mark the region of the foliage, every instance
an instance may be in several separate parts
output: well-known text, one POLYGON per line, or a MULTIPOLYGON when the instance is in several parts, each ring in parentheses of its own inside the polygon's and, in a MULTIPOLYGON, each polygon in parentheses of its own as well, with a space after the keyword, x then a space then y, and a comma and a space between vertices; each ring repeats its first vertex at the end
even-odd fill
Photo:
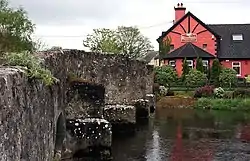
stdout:
POLYGON ((205 70, 203 65, 202 58, 197 58, 196 61, 196 70, 200 71, 200 72, 204 73, 204 69, 205 70))
POLYGON ((250 98, 250 89, 237 89, 233 91, 233 98, 250 98))
POLYGON ((223 98, 225 94, 225 92, 223 88, 219 87, 214 89, 214 94, 215 98, 223 98))
POLYGON ((131 58, 138 58, 144 56, 150 49, 151 51, 153 47, 150 42, 148 38, 141 34, 141 33, 138 28, 134 27, 130 27, 120 26, 118 28, 114 30, 102 28, 100 29, 94 29, 94 31, 91 35, 90 33, 84 41, 83 39, 83 44, 84 46, 89 48, 90 50, 94 52, 98 52, 111 53, 128 55, 131 58))
POLYGON ((176 71, 170 66, 161 66, 159 67, 155 67, 155 82, 160 84, 161 85, 168 87, 169 87, 174 84, 177 80, 178 77, 176 71))
POLYGON ((193 108, 200 109, 206 109, 223 110, 250 110, 250 99, 221 99, 205 98, 201 98, 197 100, 193 108))
POLYGON ((200 87, 197 89, 196 90, 194 94, 194 97, 197 98, 205 97, 209 97, 213 96, 214 90, 214 86, 204 85, 206 86, 200 87))
POLYGON ((163 40, 159 42, 159 59, 161 63, 161 61, 163 56, 169 52, 170 50, 171 41, 172 41, 170 37, 167 37, 167 39, 165 41, 163 40))
POLYGON ((207 80, 206 74, 203 73, 194 69, 193 69, 191 70, 190 70, 188 74, 186 76, 185 80, 185 84, 188 86, 195 86, 193 85, 201 86, 205 84, 207 80))
POLYGON ((220 83, 221 85, 226 87, 230 87, 236 83, 237 81, 237 73, 234 69, 228 68, 223 68, 221 71, 219 78, 220 83))
POLYGON ((14 66, 18 66, 25 67, 28 77, 32 79, 34 78, 37 79, 42 79, 42 80, 45 84, 46 85, 51 85, 58 80, 54 77, 53 76, 49 70, 44 68, 41 66, 41 62, 38 57, 29 53, 30 52, 22 52, 20 53, 7 53, 4 57, 7 63, 6 65, 14 66))
POLYGON ((247 75, 246 79, 246 83, 250 83, 250 75, 247 75))
POLYGON ((1 24, 0 31, 1 29, 0 35, 1 39, 0 40, 0 47, 2 52, 14 52, 27 51, 31 51, 35 48, 33 48, 33 43, 31 37, 31 35, 34 31, 34 24, 28 18, 26 11, 25 12, 23 8, 14 9, 9 7, 8 1, 4 0, 0 0, 0 26, 1 24))
POLYGON ((221 68, 222 68, 220 63, 218 59, 215 59, 212 64, 211 70, 210 73, 210 81, 213 85, 218 86, 219 86, 219 77, 221 72, 221 68))

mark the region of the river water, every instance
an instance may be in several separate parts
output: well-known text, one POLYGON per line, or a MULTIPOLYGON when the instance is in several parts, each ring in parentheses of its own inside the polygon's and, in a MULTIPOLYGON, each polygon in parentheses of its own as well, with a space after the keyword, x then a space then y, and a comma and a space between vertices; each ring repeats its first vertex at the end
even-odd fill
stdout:
POLYGON ((193 161, 250 161, 250 117, 249 113, 224 111, 207 111, 184 109, 158 109, 155 114, 151 116, 149 122, 139 126, 135 135, 134 136, 120 137, 114 138, 112 147, 113 157, 115 161, 193 161))
POLYGON ((115 136, 113 137, 112 155, 114 161, 250 161, 250 114, 243 112, 217 111, 208 111, 185 109, 157 109, 155 114, 151 115, 148 122, 138 125, 135 135, 115 136))

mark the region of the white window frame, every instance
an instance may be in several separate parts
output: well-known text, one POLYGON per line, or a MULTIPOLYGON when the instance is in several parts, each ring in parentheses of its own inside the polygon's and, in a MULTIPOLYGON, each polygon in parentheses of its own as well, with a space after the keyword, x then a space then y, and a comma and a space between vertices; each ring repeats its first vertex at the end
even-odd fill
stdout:
POLYGON ((234 67, 239 67, 239 75, 238 72, 236 76, 241 76, 241 62, 232 62, 232 69, 234 69, 234 67), (233 64, 236 63, 237 63, 237 65, 233 64))
POLYGON ((172 67, 175 67, 176 65, 176 61, 174 60, 169 60, 168 65, 172 67), (171 63, 174 63, 174 65, 171 65, 171 63))
POLYGON ((191 67, 193 70, 194 66, 193 60, 186 60, 189 67, 191 67))
POLYGON ((236 41, 242 41, 243 39, 243 34, 233 34, 232 37, 233 40, 236 41))
POLYGON ((207 60, 202 60, 203 66, 204 67, 208 67, 209 65, 209 61, 207 60))

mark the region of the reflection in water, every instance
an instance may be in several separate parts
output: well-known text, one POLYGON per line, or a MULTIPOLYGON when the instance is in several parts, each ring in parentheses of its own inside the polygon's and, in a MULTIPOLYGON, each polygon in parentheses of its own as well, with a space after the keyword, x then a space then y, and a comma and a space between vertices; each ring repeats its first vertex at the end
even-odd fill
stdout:
POLYGON ((137 133, 133 136, 114 137, 112 146, 113 161, 250 161, 250 127, 249 114, 240 112, 220 111, 198 111, 187 109, 157 109, 154 117, 150 119, 149 123, 138 126, 137 133))
POLYGON ((155 160, 153 159, 157 160, 161 160, 160 149, 161 147, 159 146, 161 146, 159 142, 159 135, 157 130, 154 130, 152 136, 153 134, 153 138, 151 144, 150 146, 149 144, 147 151, 148 149, 146 156, 146 158, 148 161, 155 160))
POLYGON ((158 109, 156 112, 155 117, 151 119, 148 125, 138 131, 136 136, 128 138, 128 141, 124 141, 124 138, 114 140, 113 153, 115 161, 192 161, 250 161, 250 124, 248 115, 240 112, 220 111, 198 111, 187 109, 158 109))

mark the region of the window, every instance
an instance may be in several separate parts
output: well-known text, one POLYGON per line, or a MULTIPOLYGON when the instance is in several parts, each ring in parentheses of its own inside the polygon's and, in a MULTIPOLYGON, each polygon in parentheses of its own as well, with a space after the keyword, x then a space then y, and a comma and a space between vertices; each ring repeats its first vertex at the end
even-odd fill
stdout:
POLYGON ((170 46, 170 50, 174 50, 174 45, 172 43, 170 46))
POLYGON ((241 34, 233 34, 232 36, 233 40, 237 40, 235 41, 239 40, 237 41, 242 40, 243 40, 243 35, 241 34))
POLYGON ((207 44, 203 44, 203 49, 206 50, 207 46, 207 44))
POLYGON ((209 66, 208 60, 202 60, 204 69, 207 71, 209 66))
POLYGON ((187 60, 188 66, 191 68, 193 68, 193 60, 187 60))
POLYGON ((169 64, 169 66, 175 67, 175 60, 170 60, 168 64, 169 64))
POLYGON ((239 62, 233 62, 232 64, 232 68, 237 72, 237 76, 240 76, 241 74, 241 63, 239 62))

